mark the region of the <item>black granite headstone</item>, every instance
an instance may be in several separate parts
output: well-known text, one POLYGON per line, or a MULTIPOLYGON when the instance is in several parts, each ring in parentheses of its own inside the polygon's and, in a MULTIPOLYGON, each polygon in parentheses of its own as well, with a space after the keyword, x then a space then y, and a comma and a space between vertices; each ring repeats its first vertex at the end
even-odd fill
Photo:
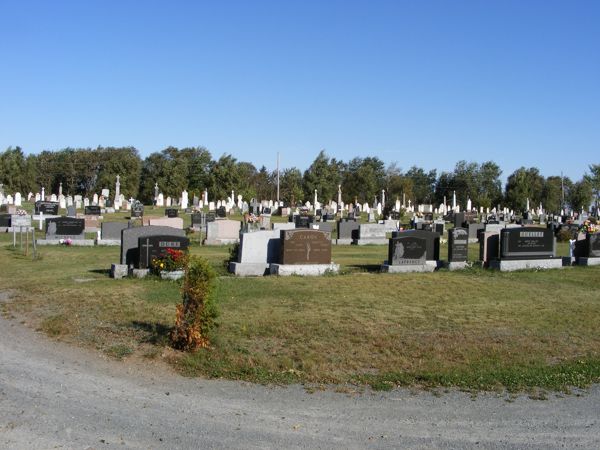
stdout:
POLYGON ((396 231, 392 232, 392 238, 403 236, 412 236, 421 238, 426 240, 427 248, 426 260, 439 260, 440 244, 440 235, 434 232, 421 230, 407 230, 405 231, 396 231))
POLYGON ((57 215, 59 208, 59 203, 55 202, 37 201, 35 204, 35 214, 39 214, 42 213, 48 215, 57 215))
POLYGON ((84 206, 84 214, 87 215, 94 215, 98 216, 101 215, 101 210, 100 206, 94 205, 84 206))
POLYGON ((165 216, 172 218, 178 217, 178 209, 174 208, 166 208, 165 211, 165 216))
POLYGON ((85 220, 71 217, 59 217, 57 218, 50 218, 45 220, 46 226, 46 239, 69 238, 80 239, 84 239, 85 224, 85 220))
POLYGON ((525 227, 520 228, 506 228, 501 230, 500 243, 500 259, 534 259, 551 258, 555 256, 555 240, 554 233, 549 228, 525 227))
POLYGON ((468 258, 468 230, 465 228, 454 228, 448 231, 448 261, 453 262, 465 262, 468 258))

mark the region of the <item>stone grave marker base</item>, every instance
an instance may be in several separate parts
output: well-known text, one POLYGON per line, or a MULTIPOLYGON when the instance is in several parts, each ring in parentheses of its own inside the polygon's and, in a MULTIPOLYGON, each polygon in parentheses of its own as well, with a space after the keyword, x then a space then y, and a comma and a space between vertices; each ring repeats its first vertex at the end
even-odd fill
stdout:
POLYGON ((600 265, 600 257, 580 257, 576 259, 576 261, 577 265, 584 266, 593 266, 600 265))
POLYGON ((353 245, 388 245, 390 239, 386 238, 361 238, 359 239, 353 239, 352 242, 353 245))
POLYGON ((287 276, 291 275, 314 276, 318 276, 323 275, 328 272, 333 273, 339 273, 339 264, 333 263, 329 264, 270 264, 270 274, 273 275, 287 276))
POLYGON ((444 263, 443 267, 447 268, 450 271, 463 270, 469 267, 469 264, 465 261, 461 261, 463 262, 444 262, 444 263))
POLYGON ((117 279, 121 279, 127 276, 128 274, 128 266, 124 264, 111 264, 110 274, 111 278, 117 279))
POLYGON ((562 258, 554 258, 550 259, 542 259, 520 260, 490 260, 488 266, 490 269, 494 269, 502 271, 512 271, 532 269, 556 269, 563 268, 563 263, 562 258))
MULTIPOLYGON (((60 241, 64 239, 37 239, 36 244, 40 246, 63 245, 65 244, 60 241)), ((72 239, 70 246, 95 246, 95 241, 91 239, 72 239)))
POLYGON ((437 261, 426 261, 425 264, 409 264, 391 265, 384 263, 381 267, 381 272, 386 273, 409 273, 430 272, 434 272, 438 267, 437 261))
POLYGON ((96 239, 95 243, 99 246, 120 246, 121 244, 121 240, 111 239, 96 239))
POLYGON ((259 276, 268 275, 270 272, 270 263, 249 263, 229 262, 229 272, 237 276, 259 276))

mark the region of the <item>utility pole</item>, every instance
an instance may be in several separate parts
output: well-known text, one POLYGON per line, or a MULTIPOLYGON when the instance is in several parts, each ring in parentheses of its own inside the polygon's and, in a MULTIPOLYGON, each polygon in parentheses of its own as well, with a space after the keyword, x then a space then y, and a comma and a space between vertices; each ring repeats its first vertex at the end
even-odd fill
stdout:
POLYGON ((279 152, 277 152, 277 196, 277 201, 279 204, 280 198, 280 163, 279 152))
POLYGON ((561 191, 562 195, 561 204, 561 210, 564 210, 565 197, 564 190, 564 178, 562 170, 561 172, 561 191))

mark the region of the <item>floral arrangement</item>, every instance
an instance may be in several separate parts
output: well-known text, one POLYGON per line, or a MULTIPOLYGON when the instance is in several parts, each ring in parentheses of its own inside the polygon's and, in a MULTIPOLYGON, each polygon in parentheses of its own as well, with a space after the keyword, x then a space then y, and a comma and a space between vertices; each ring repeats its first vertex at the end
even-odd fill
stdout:
POLYGON ((600 227, 598 224, 594 223, 589 220, 586 220, 581 226, 579 229, 579 232, 592 234, 593 233, 600 232, 600 227))
POLYGON ((60 239, 59 242, 61 245, 70 246, 72 245, 73 241, 71 239, 67 238, 68 239, 60 239))
POLYGON ((16 215, 23 216, 27 215, 27 211, 23 209, 19 209, 16 211, 16 215))
POLYGON ((258 217, 254 214, 247 214, 245 217, 245 221, 248 223, 254 223, 258 222, 258 217))
POLYGON ((167 271, 185 270, 188 262, 188 255, 186 251, 169 248, 167 248, 166 252, 163 256, 159 257, 153 258, 151 264, 155 272, 167 271))

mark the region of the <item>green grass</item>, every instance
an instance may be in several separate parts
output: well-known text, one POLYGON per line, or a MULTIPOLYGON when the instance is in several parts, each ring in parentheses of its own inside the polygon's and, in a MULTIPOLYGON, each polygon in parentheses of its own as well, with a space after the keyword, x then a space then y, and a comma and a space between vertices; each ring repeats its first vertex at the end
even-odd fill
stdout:
MULTIPOLYGON (((383 274, 375 272, 388 253, 385 246, 334 246, 332 259, 341 265, 342 274, 322 277, 272 277, 241 279, 227 275, 223 264, 230 247, 202 247, 194 243, 190 252, 206 257, 219 273, 219 327, 212 333, 212 348, 188 355, 180 354, 172 360, 179 370, 189 376, 220 377, 266 383, 353 383, 370 385, 377 389, 390 389, 396 386, 452 386, 474 390, 504 388, 517 391, 537 388, 564 390, 571 386, 581 387, 600 381, 600 290, 600 267, 579 267, 560 270, 502 273, 474 268, 461 272, 441 271, 423 274, 383 274)), ((155 357, 166 344, 181 294, 179 282, 163 282, 156 278, 112 280, 107 277, 110 263, 119 260, 119 247, 39 247, 41 258, 35 261, 12 249, 9 235, 0 236, 0 257, 3 262, 0 285, 15 292, 14 301, 6 306, 12 314, 25 316, 28 323, 59 339, 96 348, 118 359, 133 355, 155 357)), ((559 255, 568 252, 566 245, 559 244, 559 255)), ((477 246, 470 247, 473 260, 477 255, 477 246)))

